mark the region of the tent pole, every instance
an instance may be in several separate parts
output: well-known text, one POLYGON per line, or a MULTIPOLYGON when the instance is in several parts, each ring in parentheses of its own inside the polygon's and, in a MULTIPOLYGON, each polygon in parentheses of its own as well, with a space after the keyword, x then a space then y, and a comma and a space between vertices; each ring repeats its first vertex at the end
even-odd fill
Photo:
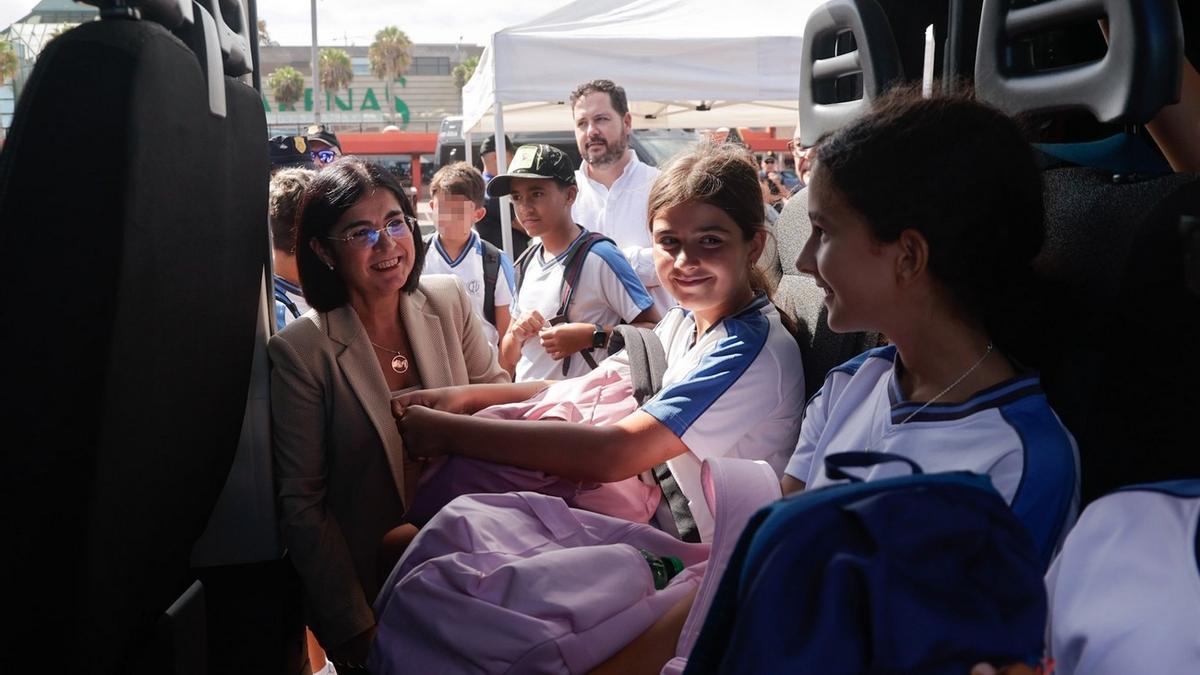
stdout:
POLYGON ((463 134, 464 142, 464 161, 469 164, 473 164, 473 160, 472 153, 473 149, 472 138, 472 133, 468 130, 463 134))
MULTIPOLYGON (((503 104, 497 99, 495 106, 494 132, 496 140, 497 158, 497 169, 499 175, 507 171, 507 159, 508 149, 506 145, 503 118, 503 104)), ((502 236, 503 251, 511 258, 513 257, 512 230, 510 200, 509 196, 503 196, 500 201, 501 232, 502 236)))

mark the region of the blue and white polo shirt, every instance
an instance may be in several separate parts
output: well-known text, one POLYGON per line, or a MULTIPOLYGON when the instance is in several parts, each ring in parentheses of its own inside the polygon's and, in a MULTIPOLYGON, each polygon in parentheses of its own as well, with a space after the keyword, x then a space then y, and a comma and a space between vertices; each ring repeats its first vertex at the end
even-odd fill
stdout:
MULTIPOLYGON (((710 327, 704 334, 697 337, 694 315, 680 307, 672 308, 654 330, 664 345, 668 365, 660 392, 641 408, 666 426, 682 440, 690 451, 666 462, 688 502, 703 542, 712 540, 714 523, 701 487, 701 462, 710 457, 733 457, 766 461, 780 475, 800 430, 800 413, 804 404, 804 378, 800 352, 794 337, 782 326, 777 309, 761 294, 744 308, 710 327)), ((623 352, 611 359, 625 359, 623 352)))
MULTIPOLYGON (((988 475, 996 489, 1031 533, 1045 566, 1078 513, 1079 497, 1078 452, 1073 438, 1050 408, 1036 374, 1022 374, 981 391, 962 403, 933 403, 905 422, 924 403, 904 400, 896 376, 897 349, 889 346, 868 351, 831 371, 822 388, 808 404, 798 444, 785 472, 811 489, 835 483, 825 476, 824 457, 840 452, 866 450, 900 454, 916 462, 926 473, 965 471, 988 475)), ((888 463, 855 472, 869 481, 907 474, 908 468, 897 463, 888 463)))
MULTIPOLYGON (((654 303, 642 283, 619 249, 609 242, 600 241, 591 248, 583 262, 577 287, 568 311, 570 321, 610 326, 623 322, 631 322, 654 303)), ((560 305, 560 293, 567 253, 571 250, 570 246, 556 257, 547 257, 544 249, 535 250, 525 270, 523 280, 517 294, 515 318, 528 311, 537 310, 547 322, 554 317, 560 305)), ((523 344, 520 361, 516 364, 515 381, 564 379, 585 374, 591 369, 580 355, 571 356, 567 373, 563 375, 562 362, 550 358, 535 335, 523 344)), ((588 232, 584 229, 578 237, 582 237, 588 232)))
MULTIPOLYGON (((483 263, 484 250, 482 241, 476 232, 472 231, 470 239, 456 258, 451 258, 441 243, 439 235, 435 233, 427 250, 422 274, 452 274, 459 277, 462 286, 471 300, 476 315, 482 319, 481 323, 486 336, 492 344, 498 346, 499 336, 497 328, 484 317, 485 289, 483 263)), ((500 272, 494 291, 494 303, 496 307, 511 307, 515 293, 515 271, 511 259, 501 251, 500 260, 500 272)))
POLYGON ((1183 480, 1125 488, 1091 503, 1072 530, 1046 578, 1049 603, 1048 656, 1055 661, 1055 672, 1067 675, 1113 675, 1135 673, 1200 673, 1200 480, 1183 480))

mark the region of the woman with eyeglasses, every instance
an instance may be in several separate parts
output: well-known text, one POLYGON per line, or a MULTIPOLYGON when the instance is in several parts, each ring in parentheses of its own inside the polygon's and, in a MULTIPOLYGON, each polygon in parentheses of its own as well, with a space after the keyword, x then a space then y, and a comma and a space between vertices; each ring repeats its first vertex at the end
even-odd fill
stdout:
POLYGON ((297 265, 305 298, 313 309, 270 339, 273 445, 282 534, 304 588, 307 622, 340 671, 364 661, 376 622, 371 607, 380 584, 375 558, 383 535, 400 523, 417 485, 419 465, 408 461, 389 407, 392 396, 422 388, 509 381, 507 373, 499 367, 468 297, 453 276, 420 276, 425 253, 412 203, 386 168, 345 156, 319 172, 305 192, 297 225, 297 265))

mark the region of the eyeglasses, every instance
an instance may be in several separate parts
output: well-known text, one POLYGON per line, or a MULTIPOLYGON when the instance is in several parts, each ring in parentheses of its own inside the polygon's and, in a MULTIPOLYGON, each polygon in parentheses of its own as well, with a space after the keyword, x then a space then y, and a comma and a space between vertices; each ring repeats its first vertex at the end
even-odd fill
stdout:
POLYGON ((326 164, 333 162, 338 156, 336 151, 329 149, 324 150, 310 151, 309 154, 312 159, 320 162, 326 164))
POLYGON ((414 236, 418 223, 416 218, 407 215, 390 221, 384 226, 379 228, 364 227, 358 228, 345 236, 340 237, 328 236, 327 239, 350 244, 355 247, 364 249, 373 247, 379 242, 381 233, 386 230, 391 239, 398 240, 414 236))

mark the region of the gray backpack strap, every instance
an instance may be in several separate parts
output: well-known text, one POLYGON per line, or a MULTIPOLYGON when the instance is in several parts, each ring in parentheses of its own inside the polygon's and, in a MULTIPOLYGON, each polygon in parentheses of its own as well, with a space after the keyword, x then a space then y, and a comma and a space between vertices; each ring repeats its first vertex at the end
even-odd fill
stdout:
MULTIPOLYGON (((640 406, 661 390, 667 365, 665 351, 658 337, 653 330, 629 325, 614 326, 609 349, 612 354, 624 347, 629 360, 635 398, 640 406)), ((652 473, 670 509, 677 530, 682 541, 700 543, 697 526, 688 506, 687 500, 665 462, 653 468, 652 473)))
POLYGON ((624 324, 614 327, 609 346, 609 354, 625 349, 629 358, 635 398, 640 406, 660 390, 667 364, 664 349, 656 334, 650 329, 624 324))

